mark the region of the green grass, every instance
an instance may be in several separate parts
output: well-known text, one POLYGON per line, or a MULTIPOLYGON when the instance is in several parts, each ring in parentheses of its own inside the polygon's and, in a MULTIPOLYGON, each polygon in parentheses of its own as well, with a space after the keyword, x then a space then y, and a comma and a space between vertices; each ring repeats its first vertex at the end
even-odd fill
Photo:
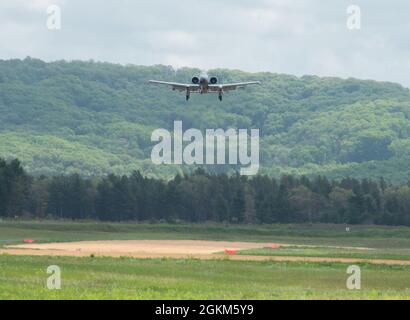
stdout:
MULTIPOLYGON (((396 266, 360 264, 362 271, 362 289, 356 291, 346 290, 347 264, 325 263, 234 261, 227 259, 204 261, 189 259, 151 259, 143 260, 127 258, 26 257, 20 256, 0 255, 0 299, 196 299, 200 300, 215 299, 410 299, 410 266, 396 266), (62 271, 62 289, 58 291, 46 290, 47 268, 51 265, 59 265, 62 271)), ((293 246, 277 250, 267 249, 244 251, 239 254, 313 256, 392 259, 410 259, 410 228, 400 228, 365 226, 352 226, 350 232, 346 232, 345 226, 327 225, 278 225, 246 226, 208 224, 204 225, 178 224, 140 224, 52 221, 0 221, 0 246, 20 242, 27 237, 42 242, 92 240, 155 239, 194 239, 289 243, 306 246, 301 248, 293 246), (341 249, 327 246, 371 247, 375 250, 341 249), (319 245, 316 249, 306 245, 319 245)))
POLYGON ((198 300, 217 299, 410 299, 410 267, 394 266, 379 266, 362 264, 362 289, 354 291, 346 289, 347 265, 330 263, 245 262, 221 260, 210 261, 161 259, 151 260, 140 260, 128 258, 84 258, 62 257, 23 257, 2 255, 0 259, 0 299, 194 299, 198 300), (46 268, 50 265, 57 265, 61 268, 62 290, 46 290, 46 268))
POLYGON ((410 260, 410 249, 379 249, 361 250, 350 248, 315 247, 315 248, 304 246, 284 247, 277 249, 266 248, 243 250, 238 252, 238 254, 243 255, 270 256, 290 256, 313 257, 349 258, 368 259, 381 259, 404 260, 410 260))

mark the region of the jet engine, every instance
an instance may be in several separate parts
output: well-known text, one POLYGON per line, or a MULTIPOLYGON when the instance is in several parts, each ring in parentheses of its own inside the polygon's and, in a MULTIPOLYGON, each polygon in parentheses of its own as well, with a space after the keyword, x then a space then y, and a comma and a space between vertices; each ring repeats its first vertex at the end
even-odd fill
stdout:
POLYGON ((210 84, 214 84, 213 85, 218 83, 218 79, 215 77, 211 77, 210 80, 210 84))
POLYGON ((200 80, 198 77, 193 77, 192 79, 192 83, 195 84, 199 84, 200 80))

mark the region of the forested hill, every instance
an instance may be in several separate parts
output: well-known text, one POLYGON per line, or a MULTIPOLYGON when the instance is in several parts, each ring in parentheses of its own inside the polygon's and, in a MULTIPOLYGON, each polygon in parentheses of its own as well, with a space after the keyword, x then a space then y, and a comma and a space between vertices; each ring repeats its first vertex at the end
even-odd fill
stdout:
POLYGON ((35 174, 55 174, 79 172, 86 176, 110 173, 123 174, 138 169, 147 174, 168 177, 178 171, 188 169, 171 166, 154 166, 149 158, 153 144, 150 140, 152 131, 158 128, 172 129, 174 120, 182 120, 185 128, 259 128, 261 132, 261 172, 277 176, 283 173, 315 175, 325 174, 332 178, 347 176, 377 178, 381 175, 393 182, 406 181, 410 176, 410 91, 397 84, 352 79, 322 78, 311 76, 298 77, 268 73, 253 74, 229 70, 210 70, 211 74, 219 77, 224 82, 248 80, 261 80, 263 85, 227 95, 221 104, 215 95, 195 96, 187 103, 184 95, 146 84, 151 79, 188 82, 199 70, 181 69, 176 72, 169 66, 123 66, 105 63, 83 62, 58 62, 48 63, 28 58, 24 60, 0 61, 0 158, 19 158, 28 172, 35 174))

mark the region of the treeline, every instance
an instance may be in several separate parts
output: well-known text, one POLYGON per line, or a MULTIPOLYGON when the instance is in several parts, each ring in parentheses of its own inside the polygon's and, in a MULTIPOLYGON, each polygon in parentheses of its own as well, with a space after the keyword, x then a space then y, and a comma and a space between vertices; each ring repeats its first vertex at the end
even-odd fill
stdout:
POLYGON ((237 223, 344 223, 353 224, 410 225, 410 184, 399 186, 388 185, 383 179, 377 181, 346 178, 339 181, 331 181, 321 176, 311 179, 304 177, 283 176, 280 180, 264 176, 256 176, 251 179, 237 175, 211 174, 199 170, 190 175, 178 175, 170 181, 148 178, 135 171, 131 176, 119 176, 111 175, 97 179, 88 179, 76 174, 66 176, 44 177, 31 177, 23 170, 18 160, 7 162, 0 159, 0 217, 7 218, 25 217, 30 218, 92 219, 106 221, 171 221, 203 222, 207 221, 237 223))

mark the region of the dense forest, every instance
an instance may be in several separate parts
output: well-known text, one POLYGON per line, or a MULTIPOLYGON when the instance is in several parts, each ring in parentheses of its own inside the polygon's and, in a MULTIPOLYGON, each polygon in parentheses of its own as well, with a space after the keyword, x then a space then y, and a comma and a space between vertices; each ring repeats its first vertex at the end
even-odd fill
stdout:
MULTIPOLYGON (((150 139, 152 131, 159 128, 172 129, 174 120, 183 120, 185 130, 190 128, 207 129, 222 128, 261 129, 261 173, 278 179, 283 175, 289 175, 314 177, 320 175, 333 179, 341 179, 347 176, 377 179, 382 176, 391 183, 405 183, 410 177, 410 91, 397 84, 353 79, 322 78, 314 76, 299 77, 268 73, 249 73, 221 69, 209 71, 223 82, 250 80, 261 80, 263 85, 226 95, 221 104, 215 95, 195 96, 187 103, 183 94, 149 85, 148 79, 188 82, 199 70, 185 68, 176 70, 166 66, 125 66, 103 63, 74 61, 70 62, 61 61, 48 63, 36 59, 28 58, 24 60, 0 60, 0 156, 6 159, 19 158, 27 172, 35 176, 79 173, 83 177, 96 177, 108 174, 129 175, 136 170, 150 177, 173 178, 177 173, 192 172, 197 168, 172 166, 154 166, 150 160, 150 154, 153 144, 150 139)), ((212 173, 236 169, 223 167, 219 168, 202 168, 212 173)))
POLYGON ((332 181, 320 175, 314 178, 286 176, 278 179, 260 175, 250 178, 238 175, 212 174, 200 169, 189 175, 178 175, 168 181, 143 176, 137 171, 128 176, 109 175, 101 178, 83 178, 77 174, 48 177, 33 177, 27 174, 16 159, 10 162, 0 160, 0 218, 29 218, 88 219, 107 221, 133 221, 202 222, 206 221, 232 223, 334 223, 400 225, 410 226, 410 183, 400 186, 389 185, 382 178, 378 181, 345 178, 339 181, 332 181))

